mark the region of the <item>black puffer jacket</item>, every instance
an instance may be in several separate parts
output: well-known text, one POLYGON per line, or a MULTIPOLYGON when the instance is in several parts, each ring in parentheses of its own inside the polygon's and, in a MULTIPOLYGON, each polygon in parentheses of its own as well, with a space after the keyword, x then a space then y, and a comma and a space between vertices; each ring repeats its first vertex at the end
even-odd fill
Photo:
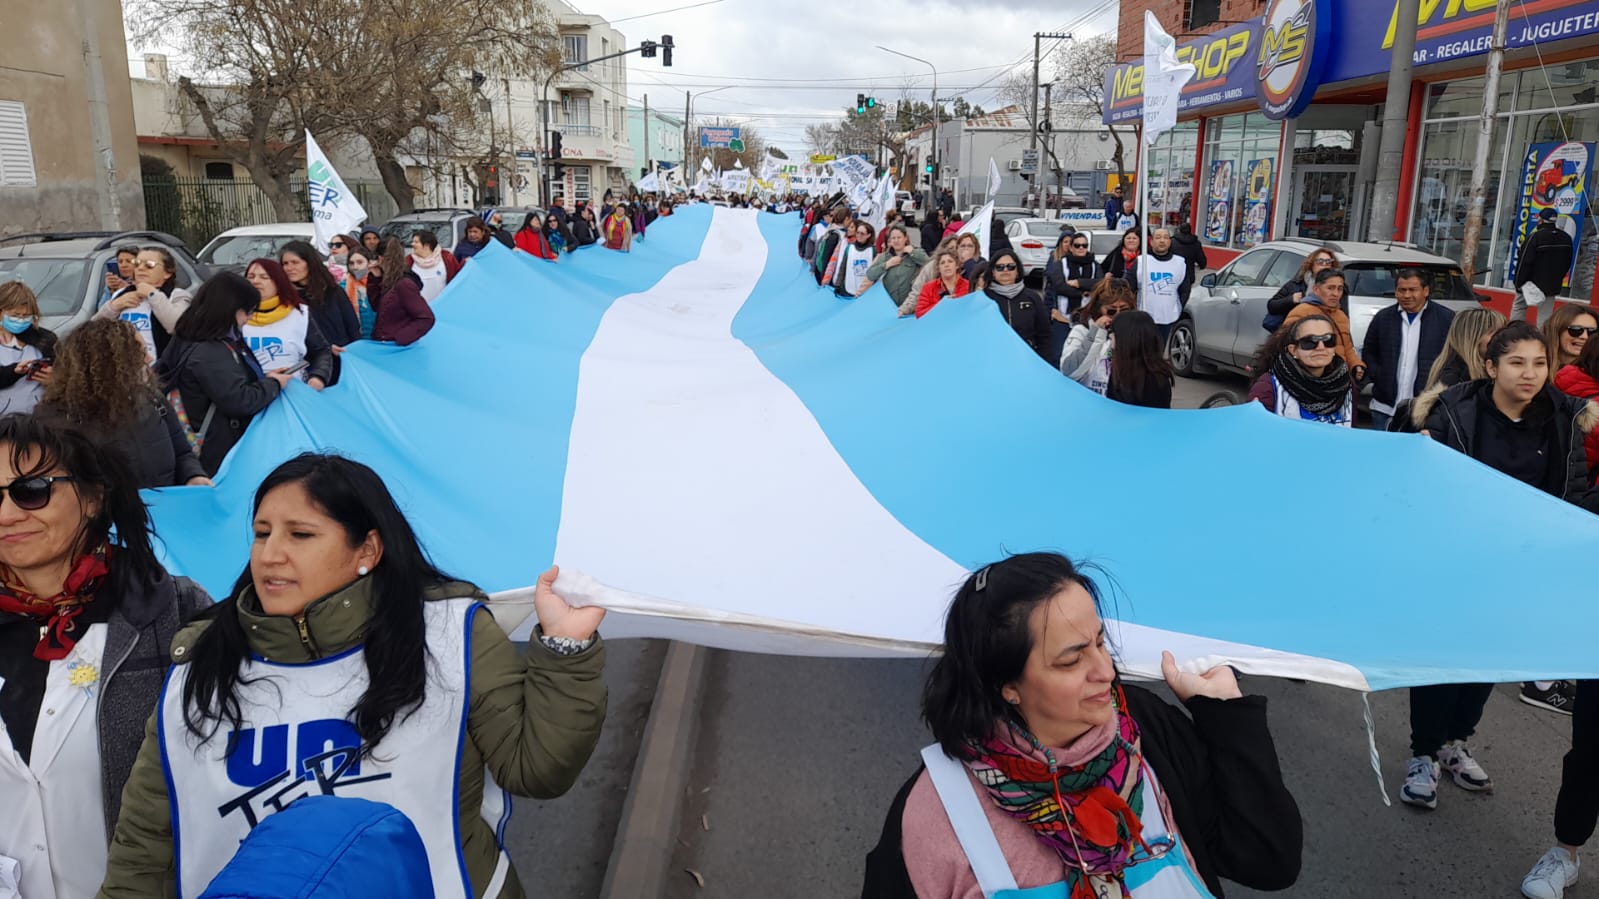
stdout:
POLYGON ((1005 297, 999 294, 990 286, 984 293, 994 302, 1012 329, 1042 358, 1048 361, 1052 330, 1049 309, 1038 292, 1024 288, 1013 297, 1005 297))
POLYGON ((227 454, 243 435, 252 419, 277 397, 280 391, 277 381, 257 375, 255 366, 246 360, 250 350, 233 340, 189 341, 174 337, 157 366, 164 388, 175 387, 179 390, 190 424, 203 441, 200 460, 206 475, 214 475, 227 454), (216 410, 208 425, 205 418, 214 406, 216 410))
MULTIPOLYGON (((1535 486, 1547 493, 1599 513, 1599 495, 1590 490, 1584 442, 1585 435, 1599 423, 1599 404, 1570 396, 1547 384, 1533 403, 1542 406, 1549 430, 1546 474, 1535 486)), ((1412 422, 1424 427, 1433 439, 1502 472, 1507 466, 1502 447, 1483 445, 1479 440, 1485 414, 1484 403, 1491 403, 1492 380, 1484 379, 1428 390, 1411 405, 1412 422)))
POLYGON ((1085 298, 1101 275, 1099 266, 1091 254, 1079 258, 1068 255, 1058 260, 1051 260, 1046 267, 1044 275, 1044 298, 1047 305, 1058 308, 1058 300, 1063 297, 1067 300, 1065 311, 1068 315, 1082 307, 1085 298), (1078 281, 1078 286, 1070 286, 1067 281, 1078 281))
POLYGON ((38 413, 41 417, 58 422, 65 426, 81 428, 95 437, 121 450, 129 463, 139 489, 148 489, 183 485, 193 478, 205 476, 206 472, 192 449, 182 424, 166 397, 152 392, 131 429, 124 434, 106 434, 92 422, 74 422, 47 404, 41 404, 38 413))
POLYGON ((1544 294, 1550 297, 1557 296, 1571 267, 1574 251, 1574 243, 1569 235, 1552 223, 1544 223, 1536 227, 1521 249, 1513 283, 1518 289, 1528 282, 1535 283, 1544 294))

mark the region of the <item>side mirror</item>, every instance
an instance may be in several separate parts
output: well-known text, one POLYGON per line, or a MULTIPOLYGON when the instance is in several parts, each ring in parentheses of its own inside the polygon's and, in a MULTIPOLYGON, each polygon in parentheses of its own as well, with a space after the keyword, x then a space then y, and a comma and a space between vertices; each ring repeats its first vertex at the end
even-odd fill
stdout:
POLYGON ((1214 273, 1208 273, 1201 278, 1200 282, 1200 286, 1209 289, 1215 288, 1217 284, 1217 275, 1214 273))
POLYGON ((1475 300, 1481 304, 1485 305, 1489 303, 1494 299, 1491 296, 1480 292, 1474 292, 1473 295, 1475 300))

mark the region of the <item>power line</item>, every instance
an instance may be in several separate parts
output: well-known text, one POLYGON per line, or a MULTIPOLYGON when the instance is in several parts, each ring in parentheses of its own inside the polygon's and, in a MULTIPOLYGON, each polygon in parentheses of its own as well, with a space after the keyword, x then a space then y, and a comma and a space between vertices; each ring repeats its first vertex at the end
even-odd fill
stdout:
POLYGON ((697 8, 724 2, 726 0, 703 0, 703 2, 696 3, 685 6, 615 19, 607 20, 606 24, 611 25, 623 22, 646 18, 697 8))
MULTIPOLYGON (((752 81, 765 82, 795 83, 795 79, 790 77, 743 76, 661 71, 657 74, 665 76, 727 79, 735 83, 752 81)), ((880 75, 867 75, 844 78, 818 78, 806 79, 806 83, 854 83, 866 80, 882 80, 912 78, 921 79, 930 76, 911 73, 892 73, 880 75)), ((1013 67, 1015 63, 1001 66, 987 66, 946 71, 944 75, 966 73, 1013 67)))

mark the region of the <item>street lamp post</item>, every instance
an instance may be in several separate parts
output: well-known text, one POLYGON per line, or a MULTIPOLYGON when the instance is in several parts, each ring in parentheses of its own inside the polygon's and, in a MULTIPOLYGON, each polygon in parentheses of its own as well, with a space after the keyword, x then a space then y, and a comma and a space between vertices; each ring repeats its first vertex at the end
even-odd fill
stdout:
MULTIPOLYGON (((684 141, 683 157, 686 165, 688 154, 688 150, 691 145, 690 139, 692 128, 692 104, 693 94, 685 90, 684 141)), ((703 97, 716 92, 738 86, 739 85, 727 85, 706 91, 700 92, 699 96, 703 97)), ((684 173, 685 187, 688 173, 684 173)))
MULTIPOLYGON (((927 60, 885 47, 877 44, 877 49, 927 65, 932 70, 933 80, 931 96, 933 108, 933 125, 931 137, 931 155, 934 174, 940 173, 938 140, 939 112, 937 97, 937 70, 933 63, 927 60)), ((937 206, 937 195, 938 185, 930 176, 927 209, 929 213, 937 206)))
POLYGON ((545 160, 548 151, 549 137, 548 93, 551 83, 556 76, 567 71, 649 50, 652 55, 658 47, 667 51, 662 64, 670 66, 670 51, 674 46, 670 36, 664 36, 659 44, 647 40, 641 46, 577 62, 566 63, 552 70, 543 82, 540 107, 541 140, 544 146, 538 157, 538 175, 542 202, 547 206, 550 201, 550 190, 545 178, 546 165, 545 160))

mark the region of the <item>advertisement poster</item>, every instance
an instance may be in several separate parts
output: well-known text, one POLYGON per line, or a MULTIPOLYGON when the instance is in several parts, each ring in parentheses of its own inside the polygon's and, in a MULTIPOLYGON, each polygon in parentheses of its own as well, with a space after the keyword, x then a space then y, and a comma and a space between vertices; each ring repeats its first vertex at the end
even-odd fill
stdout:
POLYGON ((1228 243, 1230 233, 1233 186, 1233 163, 1229 160, 1212 161, 1207 183, 1207 212, 1204 230, 1204 238, 1214 243, 1228 243))
MULTIPOLYGON (((1539 222, 1539 215, 1544 209, 1553 208, 1560 214, 1555 225, 1567 232, 1575 241, 1580 240, 1588 203, 1586 196, 1596 145, 1590 142, 1544 142, 1530 145, 1524 157, 1514 232, 1504 279, 1507 285, 1513 281, 1519 260, 1520 249, 1539 222)), ((1570 271, 1563 283, 1570 284, 1570 271)))
POLYGON ((1238 242, 1245 248, 1253 247, 1267 240, 1270 227, 1270 209, 1273 159, 1267 158, 1248 161, 1245 168, 1246 179, 1243 204, 1243 218, 1238 242))

